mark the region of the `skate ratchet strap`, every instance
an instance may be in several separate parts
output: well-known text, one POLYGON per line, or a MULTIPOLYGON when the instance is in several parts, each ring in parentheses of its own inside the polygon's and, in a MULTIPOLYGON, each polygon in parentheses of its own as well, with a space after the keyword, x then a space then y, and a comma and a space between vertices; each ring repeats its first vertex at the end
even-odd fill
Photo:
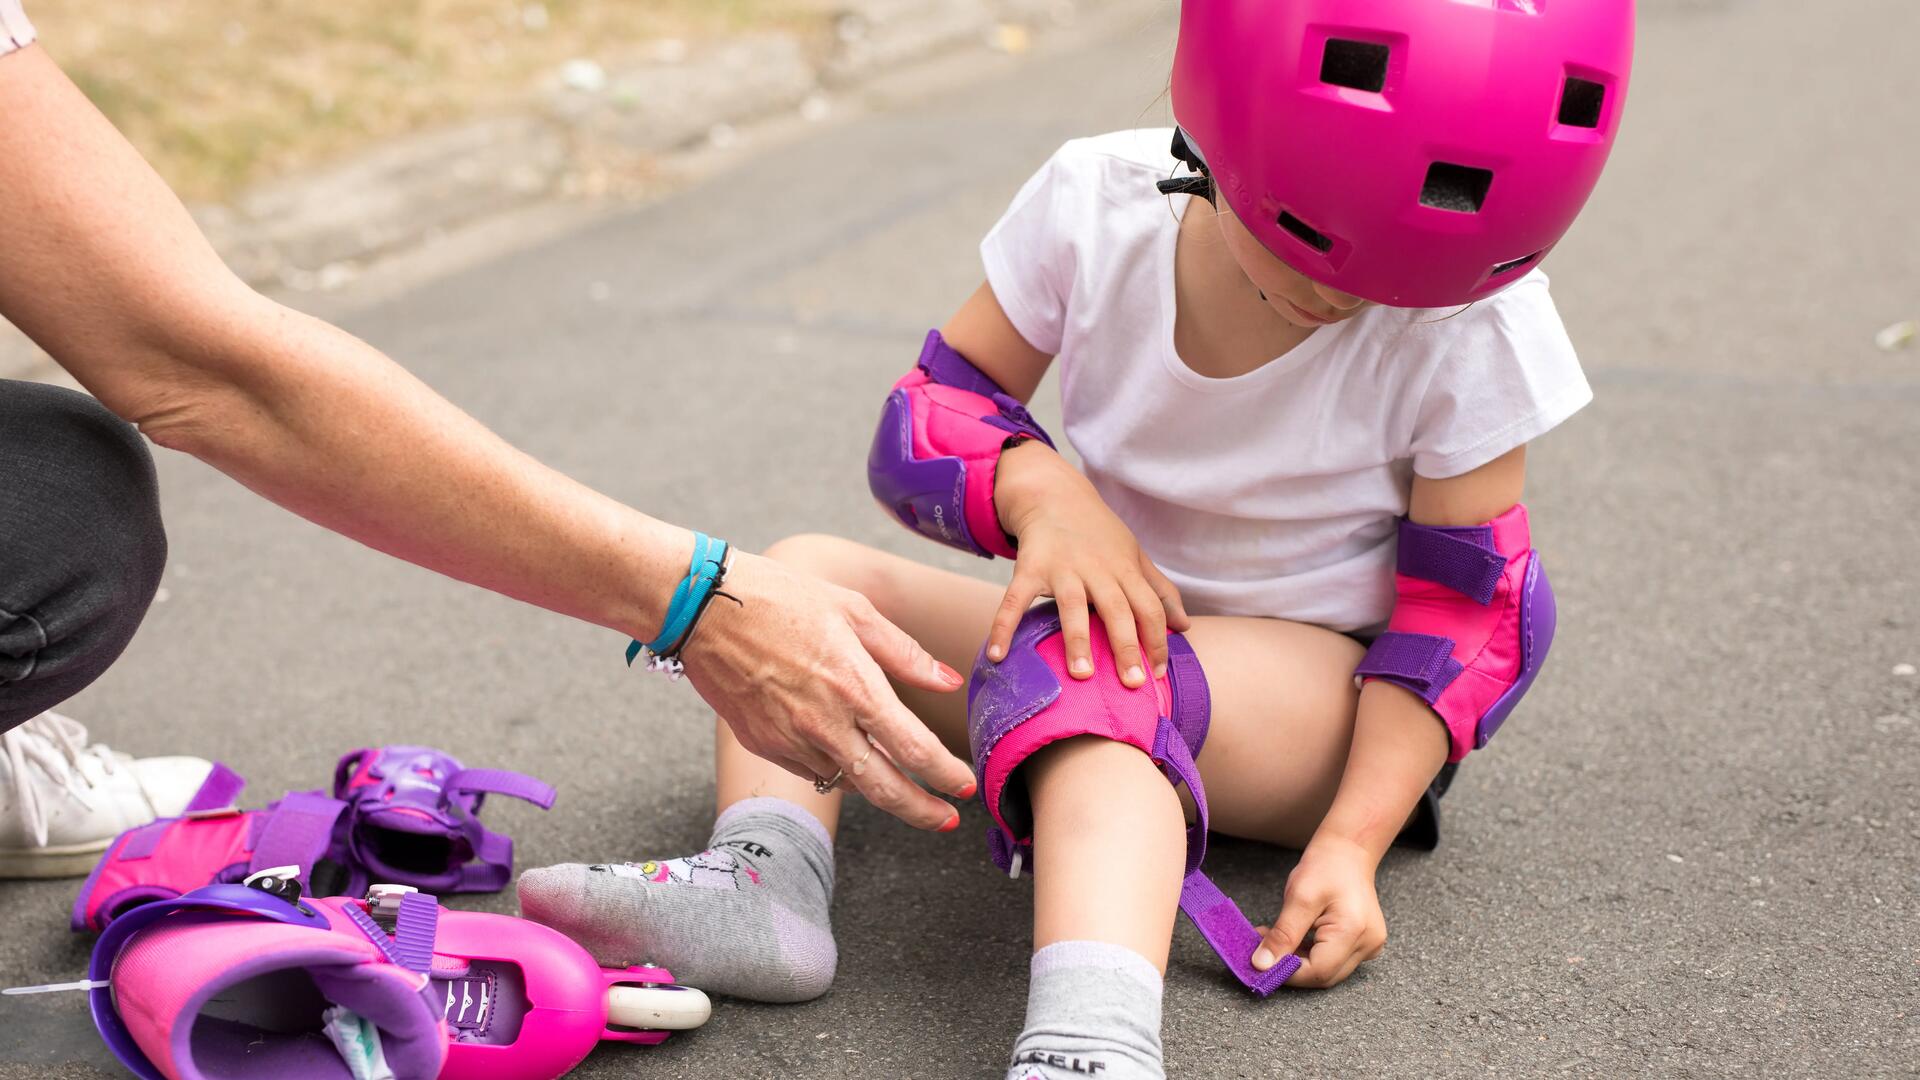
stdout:
POLYGON ((390 936, 360 904, 349 902, 339 909, 381 952, 392 964, 423 975, 430 974, 440 908, 433 896, 418 892, 410 892, 399 899, 394 933, 390 936))

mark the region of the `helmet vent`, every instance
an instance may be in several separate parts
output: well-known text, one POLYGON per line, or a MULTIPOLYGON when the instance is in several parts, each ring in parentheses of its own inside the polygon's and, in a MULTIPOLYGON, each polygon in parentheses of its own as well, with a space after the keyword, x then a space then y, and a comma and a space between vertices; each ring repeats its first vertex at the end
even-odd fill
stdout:
POLYGON ((1282 211, 1277 220, 1278 225, 1299 240, 1320 253, 1328 253, 1331 249, 1334 243, 1330 238, 1319 232, 1289 212, 1282 211))
POLYGON ((1600 83, 1568 75, 1565 82, 1557 121, 1563 125, 1587 128, 1599 127, 1605 96, 1605 87, 1600 83))
POLYGON ((1493 179, 1492 171, 1444 162, 1434 162, 1429 168, 1419 200, 1422 205, 1455 212, 1476 213, 1480 211, 1493 179))
POLYGON ((1528 265, 1536 261, 1542 253, 1536 252, 1526 256, 1495 265, 1489 273, 1488 278, 1497 278, 1511 271, 1528 265))
POLYGON ((1346 39, 1330 38, 1326 41, 1319 81, 1325 83, 1375 93, 1381 92, 1385 83, 1390 53, 1389 46, 1346 39))

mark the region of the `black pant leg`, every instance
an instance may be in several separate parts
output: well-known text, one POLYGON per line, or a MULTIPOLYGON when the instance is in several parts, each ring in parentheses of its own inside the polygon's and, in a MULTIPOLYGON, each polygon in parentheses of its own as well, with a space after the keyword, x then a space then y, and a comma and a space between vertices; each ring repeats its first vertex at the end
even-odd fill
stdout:
POLYGON ((37 383, 0 380, 0 732, 9 729, 72 696, 95 680, 121 654, 142 621, 160 581, 167 551, 152 457, 138 432, 88 395, 37 383))

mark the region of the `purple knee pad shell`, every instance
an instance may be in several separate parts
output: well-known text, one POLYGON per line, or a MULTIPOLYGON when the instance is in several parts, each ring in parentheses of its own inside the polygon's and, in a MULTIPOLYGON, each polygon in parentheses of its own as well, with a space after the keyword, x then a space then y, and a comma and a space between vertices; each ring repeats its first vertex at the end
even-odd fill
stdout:
POLYGON ((1181 634, 1169 634, 1168 674, 1135 691, 1121 684, 1108 640, 1097 619, 1090 630, 1095 676, 1084 681, 1065 677, 1064 646, 1057 607, 1049 602, 1028 612, 1016 630, 1007 657, 997 664, 980 655, 969 688, 969 737, 983 801, 994 821, 988 841, 995 864, 1015 875, 1032 865, 1032 810, 1019 768, 1033 753, 1058 740, 1092 734, 1132 745, 1148 755, 1174 785, 1187 785, 1197 807, 1197 820, 1190 829, 1180 907, 1238 980, 1263 998, 1283 984, 1301 964, 1298 956, 1286 956, 1266 972, 1255 971, 1250 958, 1262 938, 1241 911, 1202 871, 1208 823, 1207 798, 1194 760, 1205 741, 1210 717, 1210 696, 1199 660, 1181 634))

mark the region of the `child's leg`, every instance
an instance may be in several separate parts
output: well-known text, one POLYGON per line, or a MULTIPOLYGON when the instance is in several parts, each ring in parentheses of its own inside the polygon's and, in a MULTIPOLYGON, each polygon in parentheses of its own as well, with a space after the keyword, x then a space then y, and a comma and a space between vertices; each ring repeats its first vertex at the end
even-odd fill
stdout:
MULTIPOLYGON (((1035 821, 1035 946, 1027 1023, 1016 1047, 1011 1080, 1098 1075, 1113 1078, 1161 1076, 1159 1028, 1161 982, 1184 869, 1186 800, 1137 748, 1107 740, 1082 736, 1037 752, 1024 769, 1035 821)), ((1263 619, 1199 618, 1186 636, 1202 661, 1212 698, 1210 735, 1198 760, 1208 792, 1211 823, 1218 831, 1295 846, 1303 845, 1329 807, 1346 759, 1357 698, 1350 674, 1362 651, 1350 638, 1314 627, 1263 619)))
POLYGON ((1014 1049, 1012 1079, 1094 1076, 1117 1080, 1162 1077, 1160 1030, 1161 982, 1179 897, 1185 850, 1185 816, 1174 790, 1145 754, 1129 745, 1084 735, 1040 750, 1023 767, 1034 813, 1035 927, 1026 1024, 1014 1049))
MULTIPOLYGON (((832 845, 842 794, 817 795, 810 782, 749 753, 722 720, 716 720, 717 819, 707 850, 690 857, 588 867, 575 864, 530 871, 521 877, 520 896, 524 913, 570 934, 605 964, 660 963, 685 982, 716 993, 767 1001, 802 1001, 826 992, 838 959, 828 920, 834 877, 832 845)), ((880 612, 957 670, 968 671, 1000 599, 1001 588, 830 537, 801 535, 774 545, 767 555, 868 596, 880 612)), ((951 746, 965 746, 965 694, 937 695, 913 692, 901 696, 951 746)))

